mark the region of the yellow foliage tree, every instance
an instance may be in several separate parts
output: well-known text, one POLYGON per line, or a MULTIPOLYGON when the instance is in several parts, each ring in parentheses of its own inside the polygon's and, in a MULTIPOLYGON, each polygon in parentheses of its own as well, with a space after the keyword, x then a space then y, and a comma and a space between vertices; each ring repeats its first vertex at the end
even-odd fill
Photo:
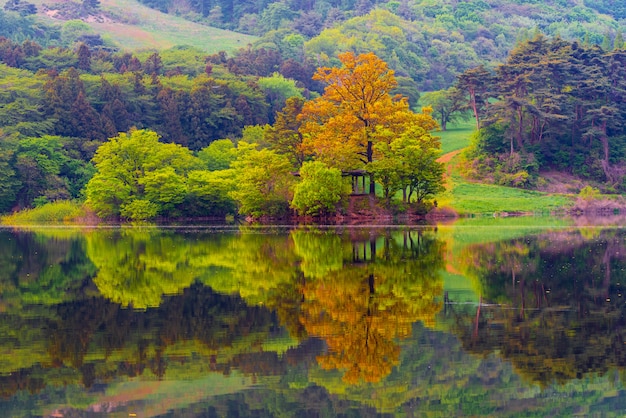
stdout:
MULTIPOLYGON (((372 53, 363 54, 356 56, 351 51, 338 55, 343 67, 336 68, 320 67, 313 78, 327 84, 324 94, 316 99, 305 103, 299 116, 303 151, 330 166, 346 170, 360 169, 374 160, 374 144, 381 140, 379 132, 386 132, 385 139, 390 134, 398 136, 412 127, 419 126, 429 131, 437 127, 437 123, 428 112, 417 114, 410 110, 407 99, 399 96, 393 96, 389 93, 397 84, 393 70, 389 69, 386 63, 372 53)), ((370 177, 370 194, 374 194, 374 181, 370 177)))

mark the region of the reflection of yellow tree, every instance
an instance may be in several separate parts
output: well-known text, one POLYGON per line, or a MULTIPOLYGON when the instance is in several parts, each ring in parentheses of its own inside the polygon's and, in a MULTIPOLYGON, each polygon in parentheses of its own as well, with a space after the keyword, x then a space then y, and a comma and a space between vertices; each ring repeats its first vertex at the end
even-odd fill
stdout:
POLYGON ((301 321, 309 334, 323 338, 328 345, 328 353, 318 357, 319 365, 325 369, 338 369, 344 371, 344 379, 347 383, 376 382, 388 375, 399 360, 400 350, 395 340, 410 337, 413 322, 422 321, 432 325, 436 313, 441 309, 441 302, 437 300, 442 293, 442 282, 438 274, 443 265, 442 244, 429 237, 426 244, 421 233, 416 246, 424 244, 419 252, 414 253, 415 248, 406 241, 400 245, 390 237, 386 237, 383 251, 377 250, 370 263, 346 265, 343 270, 330 273, 326 278, 307 280, 302 289, 304 300, 301 310, 301 321))
POLYGON ((158 306, 163 295, 180 294, 184 288, 189 287, 197 275, 197 271, 191 266, 189 256, 190 241, 181 235, 148 229, 124 229, 120 230, 96 231, 87 234, 87 254, 98 269, 94 282, 103 296, 125 307, 130 306, 141 309, 158 306))

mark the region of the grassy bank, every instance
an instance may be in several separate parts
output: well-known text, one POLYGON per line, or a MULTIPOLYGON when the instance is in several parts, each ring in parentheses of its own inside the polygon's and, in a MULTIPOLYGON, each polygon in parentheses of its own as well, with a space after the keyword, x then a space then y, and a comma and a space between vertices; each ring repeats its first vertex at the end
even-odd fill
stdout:
MULTIPOLYGON (((479 215, 505 213, 524 213, 547 214, 560 209, 572 206, 575 199, 574 195, 554 194, 548 194, 535 191, 495 185, 470 182, 464 179, 460 174, 458 166, 458 155, 454 154, 451 159, 445 158, 441 159, 447 163, 446 192, 436 198, 440 207, 449 208, 462 215, 479 215)), ((452 126, 447 131, 437 133, 441 137, 442 149, 445 155, 462 149, 469 145, 470 138, 474 131, 474 125, 468 121, 452 126)))
POLYGON ((86 216, 85 209, 81 203, 70 201, 56 201, 58 202, 49 203, 39 207, 23 210, 0 218, 0 224, 7 225, 40 225, 61 224, 75 221, 86 216))

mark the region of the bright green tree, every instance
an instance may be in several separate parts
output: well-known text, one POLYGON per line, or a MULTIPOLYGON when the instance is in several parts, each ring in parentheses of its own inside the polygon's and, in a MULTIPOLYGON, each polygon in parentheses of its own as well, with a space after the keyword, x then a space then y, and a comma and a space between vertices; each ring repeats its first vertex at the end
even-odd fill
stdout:
POLYGON ((456 99, 459 95, 455 88, 453 87, 445 90, 441 90, 424 93, 419 100, 424 104, 433 108, 433 112, 438 120, 442 131, 446 131, 447 127, 447 123, 452 121, 454 117, 461 109, 461 105, 456 99))
POLYGON ((98 149, 93 159, 97 172, 86 186, 87 203, 101 217, 121 216, 133 219, 149 219, 159 214, 166 215, 172 214, 175 206, 183 201, 186 195, 185 179, 189 171, 201 168, 201 161, 187 149, 179 145, 160 143, 156 132, 145 130, 134 130, 127 134, 123 133, 116 137, 112 138, 98 149))
POLYGON ((220 170, 224 170, 230 167, 230 165, 236 158, 236 150, 232 141, 228 139, 220 139, 212 142, 209 146, 204 148, 198 152, 198 157, 206 164, 206 168, 211 171, 220 170))
POLYGON ((211 171, 197 170, 189 173, 187 180, 187 195, 185 203, 186 213, 193 216, 220 216, 236 213, 236 206, 234 201, 228 194, 235 189, 235 183, 232 170, 225 170, 211 171))
POLYGON ((300 170, 301 181, 296 186, 294 190, 294 196, 291 204, 300 214, 315 215, 320 215, 335 212, 338 204, 349 192, 347 186, 342 179, 341 170, 334 168, 330 168, 320 161, 313 162, 305 162, 300 170))
POLYGON ((287 157, 267 149, 259 150, 251 149, 244 152, 232 165, 235 172, 236 189, 229 194, 239 204, 239 213, 256 217, 265 215, 274 216, 281 216, 286 214, 291 196, 290 186, 295 182, 293 174, 291 173, 292 167, 287 157))

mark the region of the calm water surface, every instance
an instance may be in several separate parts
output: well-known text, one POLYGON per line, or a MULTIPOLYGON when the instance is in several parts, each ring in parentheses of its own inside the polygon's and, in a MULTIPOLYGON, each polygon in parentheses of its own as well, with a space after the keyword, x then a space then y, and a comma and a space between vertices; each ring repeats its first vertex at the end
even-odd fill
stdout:
POLYGON ((624 416, 626 412, 626 228, 577 227, 567 220, 527 218, 467 220, 444 226, 344 227, 105 228, 101 229, 47 228, 24 230, 0 229, 0 417, 115 417, 170 417, 547 416, 624 416))

